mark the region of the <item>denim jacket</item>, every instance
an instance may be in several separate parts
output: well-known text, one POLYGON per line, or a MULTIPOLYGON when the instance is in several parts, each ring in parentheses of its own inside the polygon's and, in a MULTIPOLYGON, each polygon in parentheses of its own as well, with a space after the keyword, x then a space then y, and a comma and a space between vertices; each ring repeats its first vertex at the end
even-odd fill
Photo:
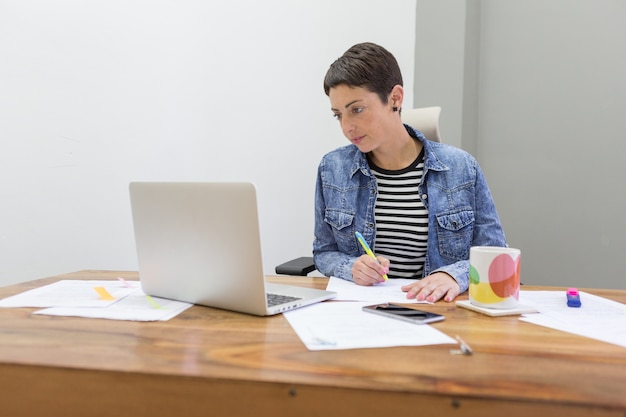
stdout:
MULTIPOLYGON (((422 142, 424 149, 424 174, 418 188, 421 200, 428 210, 429 225, 426 257, 423 270, 425 276, 440 271, 448 273, 458 282, 462 293, 469 288, 469 250, 471 246, 506 246, 505 236, 486 180, 476 160, 468 153, 452 146, 427 140, 421 133, 407 126, 408 133, 422 142)), ((357 258, 364 254, 355 236, 355 231, 360 231, 373 250, 376 230, 374 209, 377 196, 377 184, 375 176, 371 173, 366 157, 356 146, 351 144, 328 153, 322 159, 318 169, 315 199, 315 223, 313 253, 316 267, 323 275, 352 280, 352 267, 357 258)))

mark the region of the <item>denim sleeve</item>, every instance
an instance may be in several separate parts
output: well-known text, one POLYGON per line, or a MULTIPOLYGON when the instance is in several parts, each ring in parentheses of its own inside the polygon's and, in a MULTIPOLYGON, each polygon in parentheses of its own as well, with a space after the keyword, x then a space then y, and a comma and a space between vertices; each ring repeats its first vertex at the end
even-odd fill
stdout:
POLYGON ((318 170, 315 195, 315 218, 314 231, 313 252, 314 262, 317 270, 325 276, 332 276, 347 280, 352 281, 352 267, 357 258, 340 251, 334 237, 331 227, 325 220, 325 209, 326 205, 324 199, 321 174, 323 167, 323 161, 318 170))
POLYGON ((467 291, 469 287, 469 260, 463 260, 452 264, 444 266, 435 270, 431 272, 431 274, 437 272, 444 272, 448 274, 453 277, 456 281, 460 288, 460 293, 467 291))
MULTIPOLYGON (((471 246, 498 246, 503 247, 507 246, 503 229, 490 191, 483 173, 479 165, 476 163, 475 168, 476 172, 475 195, 475 207, 474 212, 475 218, 471 246)), ((469 287, 469 259, 459 261, 436 269, 432 272, 445 272, 452 276, 457 282, 460 288, 461 293, 467 291, 469 287)))
POLYGON ((476 198, 475 221, 474 232, 472 246, 498 246, 503 247, 507 246, 503 229, 490 191, 483 173, 479 165, 476 165, 476 198))

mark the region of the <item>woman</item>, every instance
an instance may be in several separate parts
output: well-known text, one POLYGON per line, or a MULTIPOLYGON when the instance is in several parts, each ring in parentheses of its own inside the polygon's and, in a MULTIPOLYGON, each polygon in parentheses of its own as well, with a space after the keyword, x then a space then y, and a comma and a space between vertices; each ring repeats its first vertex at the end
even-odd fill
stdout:
POLYGON ((506 246, 505 238, 494 203, 483 174, 475 159, 466 152, 451 146, 429 141, 418 131, 402 123, 400 115, 404 96, 402 77, 396 59, 383 47, 370 43, 362 43, 352 47, 330 66, 324 81, 325 92, 330 99, 331 109, 351 144, 326 154, 319 165, 316 187, 314 258, 317 270, 325 275, 351 280, 360 285, 372 285, 382 282, 386 273, 389 278, 415 278, 416 282, 402 287, 409 299, 434 302, 442 298, 449 303, 469 287, 469 250, 471 246, 506 246), (376 254, 376 260, 365 254, 354 233, 359 231, 376 254))

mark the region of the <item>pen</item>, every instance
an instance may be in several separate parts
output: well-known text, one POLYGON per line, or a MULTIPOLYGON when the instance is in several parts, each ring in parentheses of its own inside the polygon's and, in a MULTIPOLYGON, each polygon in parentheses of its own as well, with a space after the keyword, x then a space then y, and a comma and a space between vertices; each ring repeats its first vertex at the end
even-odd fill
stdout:
POLYGON ((454 349, 450 350, 450 353, 453 354, 472 355, 473 354, 473 350, 471 348, 461 337, 457 335, 456 338, 460 345, 460 349, 454 349))
MULTIPOLYGON (((376 257, 367 243, 361 234, 357 231, 355 233, 357 239, 367 254, 371 257, 376 260, 376 257)), ((388 277, 387 274, 384 274, 383 277, 385 281, 388 281, 388 277)))

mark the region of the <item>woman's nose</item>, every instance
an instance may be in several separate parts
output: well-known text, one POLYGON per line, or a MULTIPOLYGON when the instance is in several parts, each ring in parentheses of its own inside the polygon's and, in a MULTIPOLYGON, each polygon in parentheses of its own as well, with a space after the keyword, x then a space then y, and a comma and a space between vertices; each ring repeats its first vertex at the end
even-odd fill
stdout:
POLYGON ((345 117, 341 119, 341 127, 343 132, 347 135, 351 132, 352 132, 354 128, 354 124, 346 118, 345 117))

